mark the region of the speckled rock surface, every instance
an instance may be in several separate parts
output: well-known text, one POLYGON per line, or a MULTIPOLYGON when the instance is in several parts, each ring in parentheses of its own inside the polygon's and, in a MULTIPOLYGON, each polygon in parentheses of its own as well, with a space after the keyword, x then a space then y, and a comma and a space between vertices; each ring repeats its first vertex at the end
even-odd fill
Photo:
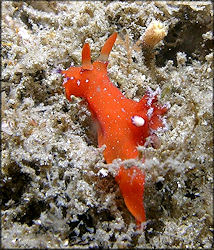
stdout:
POLYGON ((77 2, 45 1, 17 2, 7 1, 2 3, 2 43, 1 128, 2 152, 1 156, 2 172, 1 184, 2 216, 2 248, 87 248, 91 247, 116 248, 212 248, 213 218, 213 171, 212 167, 213 149, 213 113, 212 108, 213 94, 212 89, 213 71, 213 14, 211 2, 167 2, 163 1, 151 2, 77 2), (139 99, 149 87, 155 89, 159 86, 161 90, 160 102, 165 103, 169 102, 171 106, 167 115, 169 130, 158 135, 161 144, 159 148, 147 147, 138 147, 146 157, 145 164, 137 163, 146 171, 146 180, 144 202, 146 209, 147 221, 145 230, 136 231, 134 219, 125 206, 114 177, 120 163, 118 160, 109 165, 105 164, 102 154, 102 149, 98 149, 90 113, 85 103, 75 97, 71 103, 66 100, 62 83, 62 76, 57 73, 57 69, 81 64, 81 50, 85 41, 90 43, 92 54, 92 61, 96 59, 102 46, 110 34, 115 30, 123 40, 129 41, 130 45, 117 41, 111 53, 108 69, 110 79, 127 97, 139 99), (147 26, 153 20, 160 20, 167 28, 167 34, 163 41, 148 55, 143 49, 135 50, 133 46, 142 36, 147 26))

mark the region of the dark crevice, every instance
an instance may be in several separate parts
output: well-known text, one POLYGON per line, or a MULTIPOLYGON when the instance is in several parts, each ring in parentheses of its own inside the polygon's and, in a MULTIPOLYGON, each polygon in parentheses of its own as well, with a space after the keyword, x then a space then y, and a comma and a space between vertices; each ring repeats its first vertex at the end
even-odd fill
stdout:
POLYGON ((78 219, 77 221, 68 223, 68 224, 70 227, 70 231, 69 238, 72 244, 76 243, 78 243, 74 241, 78 239, 79 239, 86 233, 91 231, 95 232, 96 230, 94 227, 94 222, 92 217, 89 213, 85 213, 87 214, 78 215, 78 219), (77 228, 80 230, 75 230, 77 228))
POLYGON ((19 222, 22 224, 28 224, 26 225, 31 226, 33 224, 33 220, 39 219, 41 212, 45 211, 46 207, 46 205, 44 201, 39 201, 33 200, 29 202, 28 206, 27 206, 25 211, 19 214, 17 214, 16 219, 15 217, 14 221, 19 222))
POLYGON ((164 42, 165 45, 157 51, 156 58, 156 64, 159 68, 165 66, 168 60, 172 60, 175 66, 177 66, 177 52, 184 52, 187 57, 186 65, 191 64, 194 59, 200 60, 204 60, 205 55, 212 49, 213 45, 212 41, 207 41, 204 46, 202 35, 209 30, 206 26, 199 23, 192 23, 188 21, 179 21, 173 28, 169 30, 168 35, 165 37, 164 42))
POLYGON ((13 200, 16 204, 20 202, 22 194, 24 193, 27 187, 31 181, 31 179, 29 175, 21 172, 21 168, 17 163, 13 162, 8 167, 8 171, 7 175, 8 177, 1 181, 1 197, 2 201, 3 209, 7 207, 6 206, 5 204, 10 200, 13 200))
POLYGON ((23 159, 22 162, 23 164, 35 170, 35 174, 38 175, 39 175, 41 171, 40 170, 40 163, 35 161, 28 161, 23 159))
POLYGON ((35 82, 41 82, 45 77, 45 70, 41 69, 33 73, 28 74, 33 78, 34 83, 35 82))
POLYGON ((20 18, 24 24, 26 24, 29 29, 32 30, 32 24, 30 23, 28 14, 24 11, 22 10, 20 14, 20 18))
MULTIPOLYGON (((87 211, 87 213, 80 215, 76 216, 78 217, 78 220, 74 222, 69 222, 68 224, 70 227, 70 233, 69 238, 73 245, 74 244, 81 243, 78 240, 82 238, 82 236, 86 233, 91 233, 95 234, 96 232, 97 218, 99 218, 99 221, 103 222, 104 221, 112 221, 115 219, 112 215, 109 210, 106 209, 99 212, 93 209, 91 209, 87 211), (78 230, 75 229, 79 228, 78 229, 78 230)), ((89 238, 88 241, 92 240, 94 239, 89 238)), ((83 243, 83 246, 85 242, 81 242, 82 245, 83 243)), ((109 227, 109 231, 111 230, 109 227)))
POLYGON ((163 187, 163 182, 161 181, 159 181, 155 183, 155 187, 157 191, 161 190, 163 187))

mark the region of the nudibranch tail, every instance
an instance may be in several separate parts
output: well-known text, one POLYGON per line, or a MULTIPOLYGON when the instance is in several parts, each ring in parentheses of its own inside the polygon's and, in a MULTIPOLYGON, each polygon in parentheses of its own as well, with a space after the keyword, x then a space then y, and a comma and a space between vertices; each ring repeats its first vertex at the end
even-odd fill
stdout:
POLYGON ((92 70, 93 68, 93 66, 91 62, 91 58, 90 47, 88 43, 84 44, 82 51, 82 68, 86 70, 92 70))
POLYGON ((130 168, 126 169, 122 166, 119 171, 118 175, 115 178, 119 186, 126 205, 129 210, 135 218, 138 225, 145 221, 146 220, 143 202, 143 196, 144 188, 145 176, 143 172, 137 167, 134 166, 130 168))
POLYGON ((101 50, 100 56, 98 57, 97 61, 101 61, 104 62, 108 61, 108 58, 113 46, 115 42, 117 37, 117 33, 116 32, 112 34, 107 40, 101 50))

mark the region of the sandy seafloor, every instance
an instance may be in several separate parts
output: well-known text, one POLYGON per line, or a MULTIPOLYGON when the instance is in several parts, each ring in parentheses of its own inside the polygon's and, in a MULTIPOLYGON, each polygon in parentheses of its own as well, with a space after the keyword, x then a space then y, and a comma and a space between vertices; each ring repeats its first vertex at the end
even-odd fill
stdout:
POLYGON ((2 36, 1 131, 2 153, 1 157, 2 175, 1 183, 2 197, 2 248, 183 248, 212 248, 213 230, 213 171, 212 167, 213 149, 213 117, 212 104, 213 98, 212 83, 213 37, 212 30, 213 14, 211 2, 171 2, 167 1, 147 2, 104 2, 46 1, 19 2, 6 1, 2 2, 2 36), (146 174, 144 199, 147 221, 144 230, 136 231, 134 218, 127 209, 114 178, 119 166, 118 160, 110 165, 105 164, 102 154, 102 149, 98 149, 90 112, 87 109, 87 105, 79 98, 73 98, 71 103, 66 99, 62 85, 63 77, 57 73, 57 69, 65 69, 72 65, 81 65, 81 52, 84 42, 90 42, 93 62, 98 56, 100 49, 108 37, 115 31, 130 44, 117 41, 110 55, 108 70, 110 79, 128 98, 140 99, 149 87, 154 90, 159 86, 162 91, 159 97, 160 104, 170 103, 171 107, 166 116, 169 130, 158 134, 160 147, 143 147, 139 148, 146 157, 145 164, 139 163, 146 174), (144 49, 136 50, 132 47, 142 36, 149 23, 156 19, 164 23, 168 33, 162 42, 147 57, 144 49))

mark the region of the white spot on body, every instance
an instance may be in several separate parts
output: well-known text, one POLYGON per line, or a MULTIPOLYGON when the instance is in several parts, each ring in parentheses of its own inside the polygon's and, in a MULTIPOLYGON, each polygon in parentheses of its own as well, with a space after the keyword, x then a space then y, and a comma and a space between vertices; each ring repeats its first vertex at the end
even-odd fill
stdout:
POLYGON ((87 83, 90 81, 87 79, 84 81, 87 83))
POLYGON ((140 116, 136 116, 138 115, 131 117, 131 120, 134 125, 138 127, 140 127, 144 125, 145 124, 145 120, 140 116))
POLYGON ((125 109, 123 108, 121 108, 122 112, 125 112, 125 109))
POLYGON ((80 84, 80 80, 77 80, 77 84, 79 87, 80 84))
POLYGON ((69 78, 72 80, 75 78, 73 76, 69 78))

